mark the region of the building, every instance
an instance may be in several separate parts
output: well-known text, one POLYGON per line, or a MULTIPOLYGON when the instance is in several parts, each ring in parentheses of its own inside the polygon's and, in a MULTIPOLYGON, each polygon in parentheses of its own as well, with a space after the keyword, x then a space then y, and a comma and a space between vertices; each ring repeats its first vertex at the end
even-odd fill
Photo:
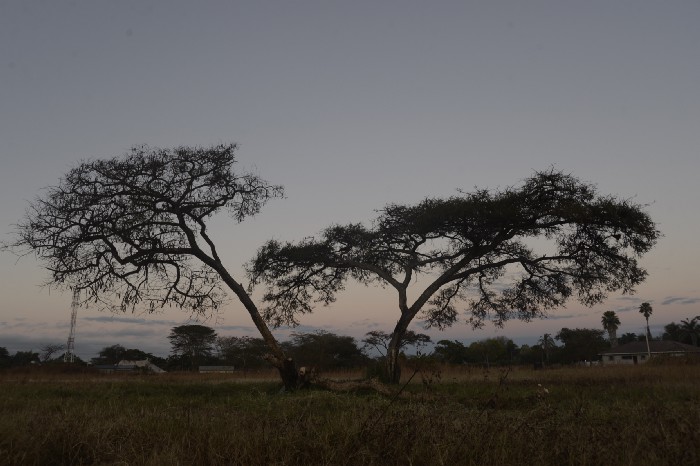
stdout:
POLYGON ((603 365, 618 364, 636 364, 646 362, 649 358, 650 351, 652 357, 657 356, 679 356, 696 355, 700 358, 700 347, 684 344, 679 342, 662 340, 663 341, 649 341, 649 351, 648 351, 646 341, 637 341, 618 346, 599 353, 603 365))

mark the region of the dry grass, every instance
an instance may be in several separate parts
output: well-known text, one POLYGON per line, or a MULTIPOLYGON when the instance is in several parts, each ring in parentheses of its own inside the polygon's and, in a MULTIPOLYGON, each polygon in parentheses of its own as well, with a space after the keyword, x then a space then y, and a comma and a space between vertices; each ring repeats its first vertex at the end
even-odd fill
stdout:
MULTIPOLYGON (((424 368, 406 389, 415 395, 408 400, 394 400, 371 393, 342 394, 315 390, 280 395, 276 382, 226 375, 106 376, 26 373, 0 375, 0 465, 94 464, 329 465, 456 465, 499 465, 700 464, 700 366, 644 366, 633 367, 571 368, 544 371, 460 370, 449 368, 424 368)), ((333 374, 341 379, 353 374, 333 374)))

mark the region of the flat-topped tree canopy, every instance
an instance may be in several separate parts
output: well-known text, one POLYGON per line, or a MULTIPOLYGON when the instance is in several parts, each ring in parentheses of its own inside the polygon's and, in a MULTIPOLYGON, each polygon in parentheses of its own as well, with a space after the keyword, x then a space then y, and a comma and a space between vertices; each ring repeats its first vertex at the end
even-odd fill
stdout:
POLYGON ((233 172, 236 144, 202 148, 181 147, 173 149, 161 149, 139 146, 132 149, 124 156, 110 159, 85 161, 69 171, 56 186, 46 188, 45 193, 30 204, 25 217, 17 227, 17 239, 13 247, 34 252, 51 272, 50 284, 80 289, 84 298, 110 310, 127 310, 143 304, 149 310, 171 303, 198 313, 218 308, 224 298, 221 288, 221 276, 214 266, 220 263, 216 248, 208 235, 206 219, 224 209, 238 221, 257 213, 267 200, 281 196, 282 188, 268 183, 253 174, 233 172))
POLYGON ((225 287, 232 291, 245 308, 270 350, 268 361, 278 369, 286 388, 295 389, 297 374, 293 361, 285 355, 245 288, 226 269, 208 232, 207 221, 213 215, 225 210, 238 222, 257 213, 268 200, 282 196, 282 187, 270 184, 254 174, 234 172, 236 144, 228 144, 209 147, 184 147, 161 149, 142 146, 136 147, 122 157, 82 162, 63 177, 57 186, 47 188, 45 193, 30 204, 24 219, 17 225, 15 242, 5 246, 23 253, 34 252, 51 272, 50 284, 79 290, 83 303, 89 301, 103 309, 122 311, 139 308, 151 311, 166 305, 174 305, 198 314, 214 311, 226 300, 225 287))
POLYGON ((640 206, 628 200, 598 194, 595 187, 554 169, 536 173, 520 186, 496 190, 481 189, 447 198, 430 198, 413 205, 392 204, 385 207, 369 227, 359 224, 330 226, 317 238, 308 238, 296 243, 267 242, 248 266, 251 282, 266 284, 264 316, 275 325, 295 323, 297 315, 312 311, 312 302, 331 303, 350 277, 364 284, 378 282, 396 289, 401 316, 393 333, 396 348, 409 323, 420 311, 427 325, 442 328, 454 324, 462 308, 472 326, 480 326, 487 318, 499 325, 511 317, 530 321, 563 304, 573 295, 586 306, 599 303, 612 291, 631 292, 647 275, 637 259, 652 248, 659 235, 655 224, 640 206))

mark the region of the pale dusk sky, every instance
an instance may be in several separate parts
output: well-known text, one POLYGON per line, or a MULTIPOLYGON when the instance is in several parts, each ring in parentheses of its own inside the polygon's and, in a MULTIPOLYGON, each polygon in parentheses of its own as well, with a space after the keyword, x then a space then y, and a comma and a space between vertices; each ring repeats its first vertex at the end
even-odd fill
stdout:
MULTIPOLYGON (((653 303, 652 333, 658 334, 667 323, 700 314, 699 249, 700 156, 700 3, 695 0, 490 1, 45 1, 0 1, 0 233, 6 241, 30 200, 82 159, 118 156, 137 143, 163 147, 239 142, 239 166, 286 187, 286 199, 273 201, 258 216, 239 225, 222 215, 212 222, 216 238, 232 273, 244 281, 242 266, 267 239, 298 240, 334 223, 368 221, 388 202, 413 203, 427 196, 446 196, 475 187, 501 187, 517 184, 535 171, 554 167, 597 185, 600 191, 644 203, 665 237, 642 261, 650 275, 634 296, 612 296, 603 304, 587 309, 574 301, 545 320, 508 323, 501 331, 488 324, 478 332, 463 324, 430 336, 466 342, 503 334, 522 345, 564 327, 599 327, 602 311, 615 310, 623 323, 618 332, 641 332, 645 321, 637 310, 642 301, 653 303)), ((0 253, 0 344, 12 353, 67 339, 70 311, 70 293, 40 287, 48 275, 34 258, 0 253)), ((83 359, 93 357, 100 348, 117 343, 166 356, 169 328, 187 322, 188 315, 174 309, 157 315, 110 315, 89 308, 79 310, 75 350, 83 359)), ((322 329, 361 338, 370 328, 390 331, 399 314, 391 290, 350 285, 335 304, 302 319, 301 332, 322 329)), ((248 316, 234 300, 219 315, 206 322, 223 335, 256 335, 248 316)))

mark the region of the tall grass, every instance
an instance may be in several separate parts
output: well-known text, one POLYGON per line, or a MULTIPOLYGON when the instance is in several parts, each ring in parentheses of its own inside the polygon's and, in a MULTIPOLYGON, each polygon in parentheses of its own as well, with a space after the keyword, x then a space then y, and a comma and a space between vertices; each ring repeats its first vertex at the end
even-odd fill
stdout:
POLYGON ((700 464, 700 368, 696 366, 644 366, 631 367, 577 368, 548 371, 514 370, 473 370, 468 373, 442 367, 422 371, 406 389, 412 397, 393 399, 371 393, 340 393, 312 390, 282 395, 276 382, 264 382, 220 376, 121 376, 14 374, 0 375, 0 465, 99 464, 318 465, 501 465, 700 464))

